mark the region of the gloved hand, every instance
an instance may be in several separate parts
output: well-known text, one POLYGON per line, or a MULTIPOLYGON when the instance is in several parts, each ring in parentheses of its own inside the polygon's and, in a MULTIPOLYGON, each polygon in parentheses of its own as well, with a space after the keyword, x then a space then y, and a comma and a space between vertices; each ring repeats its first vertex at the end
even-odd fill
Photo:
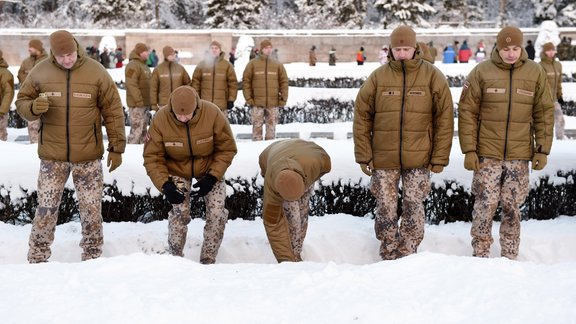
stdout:
POLYGON ((169 203, 174 204, 181 204, 184 200, 184 194, 182 191, 178 190, 176 186, 173 182, 169 180, 164 183, 162 187, 164 195, 165 195, 169 203))
POLYGON ((434 173, 441 173, 443 171, 444 167, 445 166, 439 165, 435 165, 429 164, 427 168, 430 171, 434 173))
POLYGON ((475 171, 479 171, 480 167, 479 159, 476 153, 477 152, 467 152, 465 156, 464 165, 465 169, 475 171))
POLYGON ((215 184, 218 180, 217 178, 212 175, 208 173, 207 174, 199 179, 197 183, 195 183, 192 187, 192 191, 190 195, 192 198, 196 198, 203 197, 210 192, 215 184))
POLYGON ((367 164, 363 163, 360 163, 360 165, 362 172, 368 176, 372 176, 373 166, 372 162, 371 162, 367 164))
POLYGON ((562 97, 559 97, 557 100, 560 105, 564 106, 565 104, 565 102, 562 97))
POLYGON ((121 153, 113 152, 109 152, 108 154, 107 165, 109 168, 109 172, 111 172, 121 165, 122 161, 122 157, 121 153))
POLYGON ((228 101, 227 104, 227 109, 230 110, 234 108, 234 102, 232 101, 228 101))
POLYGON ((42 114, 48 111, 49 107, 49 103, 48 98, 44 96, 40 96, 33 101, 32 110, 33 114, 37 116, 42 114))
POLYGON ((532 160, 532 169, 537 170, 541 170, 546 166, 547 162, 547 157, 545 154, 539 153, 535 153, 532 160))

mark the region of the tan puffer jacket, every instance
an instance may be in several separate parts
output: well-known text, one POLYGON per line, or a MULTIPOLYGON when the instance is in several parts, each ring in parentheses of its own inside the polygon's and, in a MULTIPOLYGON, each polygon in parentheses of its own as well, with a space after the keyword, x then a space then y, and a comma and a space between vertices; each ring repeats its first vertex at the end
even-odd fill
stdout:
POLYGON ((199 94, 200 98, 211 102, 215 104, 223 111, 227 111, 227 102, 233 102, 236 100, 238 91, 238 83, 234 68, 229 62, 224 59, 223 51, 217 59, 207 59, 200 62, 194 71, 191 84, 190 84, 199 94))
POLYGON ((288 98, 288 77, 284 66, 279 62, 262 53, 259 57, 251 60, 247 65, 243 74, 243 94, 248 105, 260 107, 278 107, 285 106, 288 98))
POLYGON ((231 163, 237 151, 235 140, 228 121, 216 105, 197 97, 198 104, 192 119, 187 123, 183 123, 177 120, 170 103, 158 110, 151 122, 144 148, 144 163, 147 173, 158 190, 162 191, 162 185, 168 180, 170 175, 176 175, 187 179, 203 177, 207 172, 220 180, 231 163))
POLYGON ((22 85, 27 76, 35 65, 37 64, 48 57, 47 53, 43 51, 40 55, 36 56, 30 56, 23 61, 20 66, 17 77, 18 77, 19 83, 21 85, 22 85))
POLYGON ((116 85, 104 67, 98 62, 87 57, 83 49, 78 46, 78 60, 69 71, 56 63, 55 57, 51 54, 49 58, 37 64, 26 79, 19 92, 16 103, 18 113, 27 121, 41 119, 42 124, 39 137, 38 152, 40 158, 46 160, 77 162, 91 161, 102 158, 104 152, 102 126, 103 121, 109 141, 108 151, 123 153, 126 143, 123 107, 116 85), (49 110, 40 116, 33 114, 32 109, 33 101, 40 96, 41 92, 48 97, 50 105, 49 110))
POLYGON ((418 51, 413 60, 397 61, 390 55, 391 61, 375 70, 369 77, 360 89, 355 102, 355 111, 353 127, 356 163, 372 164, 375 169, 407 169, 425 167, 431 165, 448 166, 453 134, 453 103, 448 84, 444 75, 432 64, 422 59, 422 54, 418 51))
POLYGON ((522 48, 522 54, 518 61, 513 65, 505 63, 495 49, 492 53, 490 59, 479 64, 469 73, 460 98, 458 127, 460 144, 463 153, 475 152, 482 157, 487 157, 503 160, 531 160, 534 152, 549 154, 552 145, 553 115, 554 107, 545 72, 538 64, 528 59, 526 51, 522 48))
POLYGON ((5 58, 0 57, 0 114, 5 114, 9 112, 12 101, 14 97, 14 78, 12 74, 8 69, 8 65, 4 59, 5 58))
POLYGON ((548 83, 551 93, 553 99, 555 102, 558 98, 562 98, 562 67, 561 63, 552 58, 547 57, 544 52, 541 55, 541 60, 539 64, 543 67, 547 75, 548 83))
POLYGON ((297 261, 292 250, 290 238, 289 226, 282 207, 283 199, 279 194, 275 185, 275 180, 278 173, 287 169, 294 171, 303 176, 305 188, 308 188, 323 175, 331 171, 331 159, 324 149, 317 144, 299 139, 293 139, 274 142, 265 149, 259 156, 259 163, 264 180, 263 220, 274 255, 279 262, 286 261, 297 261))
POLYGON ((181 64, 166 60, 156 67, 153 72, 151 78, 151 82, 150 93, 152 109, 156 110, 158 105, 164 106, 164 105, 168 104, 168 100, 170 95, 173 90, 182 85, 188 85, 191 80, 189 74, 181 64))
POLYGON ((145 61, 141 59, 139 55, 133 50, 129 56, 129 62, 125 68, 126 96, 127 105, 131 108, 136 107, 145 107, 151 105, 150 94, 150 87, 151 75, 150 68, 147 66, 145 61))

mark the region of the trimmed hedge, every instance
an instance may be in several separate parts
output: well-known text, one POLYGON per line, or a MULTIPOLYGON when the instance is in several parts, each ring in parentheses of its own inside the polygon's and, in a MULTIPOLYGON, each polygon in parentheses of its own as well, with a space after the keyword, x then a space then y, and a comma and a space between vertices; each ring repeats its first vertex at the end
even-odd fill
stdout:
MULTIPOLYGON (((341 180, 333 183, 325 183, 320 181, 310 203, 310 216, 341 213, 364 217, 374 218, 376 202, 370 192, 368 183, 341 180)), ((576 170, 558 172, 557 176, 566 180, 559 184, 553 184, 548 177, 541 178, 536 187, 532 188, 522 208, 522 219, 552 219, 560 215, 576 216, 576 184, 576 170)), ((142 195, 131 193, 127 195, 122 194, 114 183, 105 185, 102 207, 102 214, 104 222, 148 222, 167 219, 171 205, 166 202, 162 196, 152 196, 149 191, 142 195)), ((456 181, 452 180, 444 183, 440 186, 433 186, 429 196, 425 202, 426 218, 428 224, 462 221, 470 222, 475 198, 456 181)), ((252 220, 261 216, 263 187, 257 184, 257 177, 248 180, 239 178, 226 180, 227 185, 233 189, 233 193, 226 198, 226 206, 229 212, 229 219, 239 219, 252 220)), ((0 196, 0 221, 13 224, 27 224, 32 221, 37 204, 37 192, 26 192, 26 197, 12 201, 10 192, 1 184, 0 191, 5 193, 0 196)), ((80 218, 73 190, 65 189, 62 199, 58 224, 65 223, 80 218)), ((192 218, 204 217, 205 206, 203 200, 192 201, 192 218)), ((399 215, 402 211, 401 204, 402 192, 399 192, 399 215)), ((499 219, 499 209, 494 218, 499 219)))

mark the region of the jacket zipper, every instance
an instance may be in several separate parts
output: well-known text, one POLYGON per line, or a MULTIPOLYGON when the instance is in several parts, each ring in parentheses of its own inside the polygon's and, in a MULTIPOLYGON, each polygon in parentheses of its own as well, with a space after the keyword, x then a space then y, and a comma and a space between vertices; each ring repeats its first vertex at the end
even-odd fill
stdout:
POLYGON ((188 146, 190 154, 191 166, 191 181, 194 177, 195 179, 194 164, 194 157, 193 153, 191 137, 189 124, 187 122, 185 125, 187 133, 188 146))
POLYGON ((403 145, 403 125, 404 117, 406 89, 406 77, 405 62, 401 61, 402 70, 403 76, 402 97, 400 117, 400 128, 399 130, 400 134, 399 139, 400 137, 399 144, 399 155, 400 169, 404 168, 403 167, 402 155, 403 145))
POLYGON ((510 118, 512 104, 513 80, 513 75, 514 65, 513 63, 510 70, 509 81, 509 95, 508 110, 506 127, 505 134, 505 139, 503 155, 503 159, 506 160, 507 152, 508 134, 509 130, 510 118))
POLYGON ((171 63, 173 62, 169 62, 169 71, 170 87, 170 92, 168 93, 172 93, 173 89, 172 71, 171 69, 172 65, 171 63))
POLYGON ((265 107, 268 107, 268 82, 267 78, 268 74, 267 72, 268 68, 268 57, 266 57, 265 62, 265 90, 266 88, 265 93, 266 97, 265 102, 265 107))
POLYGON ((211 96, 212 94, 211 102, 214 102, 215 98, 215 85, 216 71, 216 67, 217 59, 215 58, 213 63, 212 80, 212 87, 211 96))
POLYGON ((70 127, 69 123, 70 117, 70 77, 71 72, 68 68, 67 73, 67 87, 66 108, 66 137, 67 157, 67 161, 70 162, 70 127))

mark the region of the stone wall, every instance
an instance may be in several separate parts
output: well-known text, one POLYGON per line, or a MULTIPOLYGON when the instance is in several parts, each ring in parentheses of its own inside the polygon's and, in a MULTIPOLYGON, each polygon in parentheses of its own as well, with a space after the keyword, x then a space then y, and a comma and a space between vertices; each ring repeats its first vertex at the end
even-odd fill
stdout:
MULTIPOLYGON (((264 30, 245 31, 227 30, 71 30, 83 47, 98 46, 103 36, 114 36, 118 46, 122 48, 127 58, 136 43, 143 42, 157 51, 162 61, 162 48, 167 44, 179 51, 179 56, 182 64, 197 64, 204 56, 212 39, 221 42, 226 53, 236 46, 239 37, 243 35, 252 36, 257 48, 262 40, 269 39, 278 51, 280 61, 285 63, 298 62, 307 62, 309 49, 315 44, 319 62, 328 62, 328 52, 333 45, 339 62, 354 62, 356 53, 360 47, 364 47, 368 61, 376 61, 381 47, 389 42, 390 30, 359 31, 355 30, 264 30)), ((449 43, 467 41, 474 52, 478 41, 483 40, 489 52, 495 42, 495 37, 499 29, 471 29, 462 34, 463 29, 416 29, 418 41, 433 42, 439 53, 449 43)), ((49 48, 48 37, 53 30, 15 29, 5 29, 0 32, 0 46, 9 65, 19 65, 22 60, 28 56, 28 41, 32 38, 37 38, 44 42, 45 49, 49 48)), ((535 41, 539 28, 524 28, 525 41, 529 39, 535 41)), ((576 28, 560 28, 560 36, 571 37, 576 40, 576 28)))

